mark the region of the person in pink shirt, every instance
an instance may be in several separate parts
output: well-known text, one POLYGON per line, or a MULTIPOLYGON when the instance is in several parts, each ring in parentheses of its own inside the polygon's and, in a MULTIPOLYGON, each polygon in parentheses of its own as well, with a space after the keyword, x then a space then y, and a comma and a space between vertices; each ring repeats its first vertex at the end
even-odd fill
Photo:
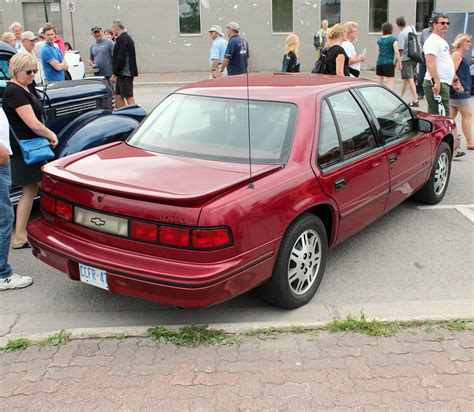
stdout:
POLYGON ((61 51, 61 52, 63 55, 64 56, 66 52, 66 49, 64 40, 58 35, 56 35, 56 38, 54 42, 59 48, 61 51))

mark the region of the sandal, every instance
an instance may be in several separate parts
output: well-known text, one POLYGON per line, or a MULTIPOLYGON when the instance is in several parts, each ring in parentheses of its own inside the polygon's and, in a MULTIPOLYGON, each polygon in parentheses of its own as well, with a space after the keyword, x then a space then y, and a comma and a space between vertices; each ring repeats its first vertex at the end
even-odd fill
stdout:
POLYGON ((23 249, 27 249, 31 248, 31 244, 27 241, 20 245, 12 245, 12 249, 16 250, 23 249))
POLYGON ((409 107, 419 107, 419 101, 414 102, 413 100, 411 103, 410 101, 409 105, 408 103, 409 107))
POLYGON ((467 150, 474 150, 474 146, 467 146, 467 150))

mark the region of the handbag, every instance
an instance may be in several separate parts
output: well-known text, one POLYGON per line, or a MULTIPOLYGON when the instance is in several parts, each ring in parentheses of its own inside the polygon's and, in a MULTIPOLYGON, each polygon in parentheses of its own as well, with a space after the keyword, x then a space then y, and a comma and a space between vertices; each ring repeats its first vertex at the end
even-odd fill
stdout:
POLYGON ((418 40, 416 34, 412 27, 412 31, 408 33, 407 54, 410 59, 419 63, 423 61, 420 53, 419 50, 418 40))
POLYGON ((326 50, 323 50, 318 61, 316 61, 311 73, 318 74, 327 74, 326 63, 326 50))
POLYGON ((17 142, 21 150, 24 162, 28 165, 30 165, 54 159, 55 155, 51 147, 50 141, 47 139, 42 137, 38 137, 30 139, 18 139, 11 126, 10 128, 11 134, 17 142))

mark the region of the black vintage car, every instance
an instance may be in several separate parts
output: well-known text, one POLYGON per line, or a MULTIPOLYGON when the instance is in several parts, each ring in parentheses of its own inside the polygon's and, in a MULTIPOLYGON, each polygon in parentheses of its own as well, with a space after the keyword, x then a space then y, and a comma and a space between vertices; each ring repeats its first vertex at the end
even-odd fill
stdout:
MULTIPOLYGON (((46 125, 57 134, 59 142, 55 150, 56 156, 61 157, 110 142, 126 139, 139 123, 147 114, 139 105, 128 106, 114 111, 113 90, 102 78, 87 78, 82 80, 74 80, 52 83, 45 85, 37 90, 45 108, 46 125)), ((16 52, 13 48, 0 40, 0 108, 4 90, 9 79, 8 70, 8 63, 10 59, 16 52)), ((17 202, 21 194, 21 187, 12 187, 11 197, 13 204, 17 202)))

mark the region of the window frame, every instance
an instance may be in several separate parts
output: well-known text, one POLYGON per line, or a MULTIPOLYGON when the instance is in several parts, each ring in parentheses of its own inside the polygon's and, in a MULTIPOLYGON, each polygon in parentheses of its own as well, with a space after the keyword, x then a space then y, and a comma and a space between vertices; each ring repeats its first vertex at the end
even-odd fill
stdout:
POLYGON ((355 88, 352 87, 348 89, 340 90, 327 94, 320 100, 319 115, 319 121, 321 118, 324 100, 328 104, 337 130, 341 154, 341 158, 338 162, 324 168, 320 166, 318 161, 319 145, 319 140, 321 136, 321 127, 318 131, 318 141, 316 147, 315 161, 316 165, 323 174, 329 173, 345 166, 359 161, 376 153, 384 150, 384 141, 381 140, 380 130, 380 126, 374 122, 373 113, 366 108, 364 100, 363 102, 358 93, 356 93, 355 88), (333 109, 328 99, 332 96, 344 92, 349 92, 363 113, 365 118, 369 125, 375 138, 377 144, 375 147, 357 154, 347 159, 344 158, 344 151, 342 145, 342 139, 340 133, 339 125, 333 109))
POLYGON ((370 115, 374 123, 377 130, 377 135, 383 146, 391 146, 400 142, 411 138, 418 133, 416 125, 416 121, 417 117, 414 112, 408 104, 399 97, 395 92, 388 88, 382 85, 372 85, 363 85, 354 87, 354 91, 358 96, 361 102, 366 108, 367 111, 370 115), (400 100, 408 110, 411 115, 414 126, 414 130, 410 132, 405 133, 398 138, 388 142, 385 141, 385 137, 382 129, 378 120, 369 104, 362 94, 359 89, 366 88, 370 87, 377 87, 382 88, 390 93, 400 100))
MULTIPOLYGON (((322 20, 326 20, 326 18, 323 18, 322 13, 322 5, 320 0, 319 5, 319 11, 320 23, 320 27, 321 29, 321 24, 322 20)), ((340 0, 340 4, 339 2, 340 8, 340 12, 339 10, 340 18, 340 23, 344 22, 343 15, 342 10, 343 12, 342 4, 342 0, 340 0)), ((330 24, 329 27, 331 27, 330 24)), ((319 32, 319 29, 318 30, 319 32)))
MULTIPOLYGON (((368 11, 367 18, 368 16, 367 23, 367 31, 368 35, 379 35, 383 32, 381 30, 379 31, 370 31, 370 23, 371 11, 370 4, 371 0, 368 0, 367 3, 367 13, 368 11)), ((386 21, 390 22, 390 8, 391 4, 390 0, 386 0, 387 2, 387 17, 386 21)))
POLYGON ((294 9, 294 0, 290 0, 292 3, 292 16, 291 23, 292 29, 291 31, 283 32, 275 31, 273 25, 273 0, 271 0, 270 3, 270 8, 271 28, 271 32, 272 36, 286 36, 294 31, 294 20, 295 16, 294 9))
MULTIPOLYGON (((421 28, 422 29, 418 29, 418 23, 417 19, 418 15, 418 0, 416 0, 415 11, 415 22, 414 27, 415 25, 415 30, 420 33, 425 27, 424 23, 421 28)), ((437 0, 432 0, 433 2, 433 6, 431 12, 432 13, 425 16, 429 19, 427 21, 430 19, 433 13, 436 9, 436 6, 437 0)), ((427 0, 429 1, 431 0, 427 0)))
POLYGON ((181 33, 180 16, 180 0, 176 0, 177 2, 177 26, 178 36, 181 37, 201 37, 203 36, 202 25, 202 1, 198 0, 199 2, 199 22, 200 26, 199 29, 200 29, 199 33, 181 33))

